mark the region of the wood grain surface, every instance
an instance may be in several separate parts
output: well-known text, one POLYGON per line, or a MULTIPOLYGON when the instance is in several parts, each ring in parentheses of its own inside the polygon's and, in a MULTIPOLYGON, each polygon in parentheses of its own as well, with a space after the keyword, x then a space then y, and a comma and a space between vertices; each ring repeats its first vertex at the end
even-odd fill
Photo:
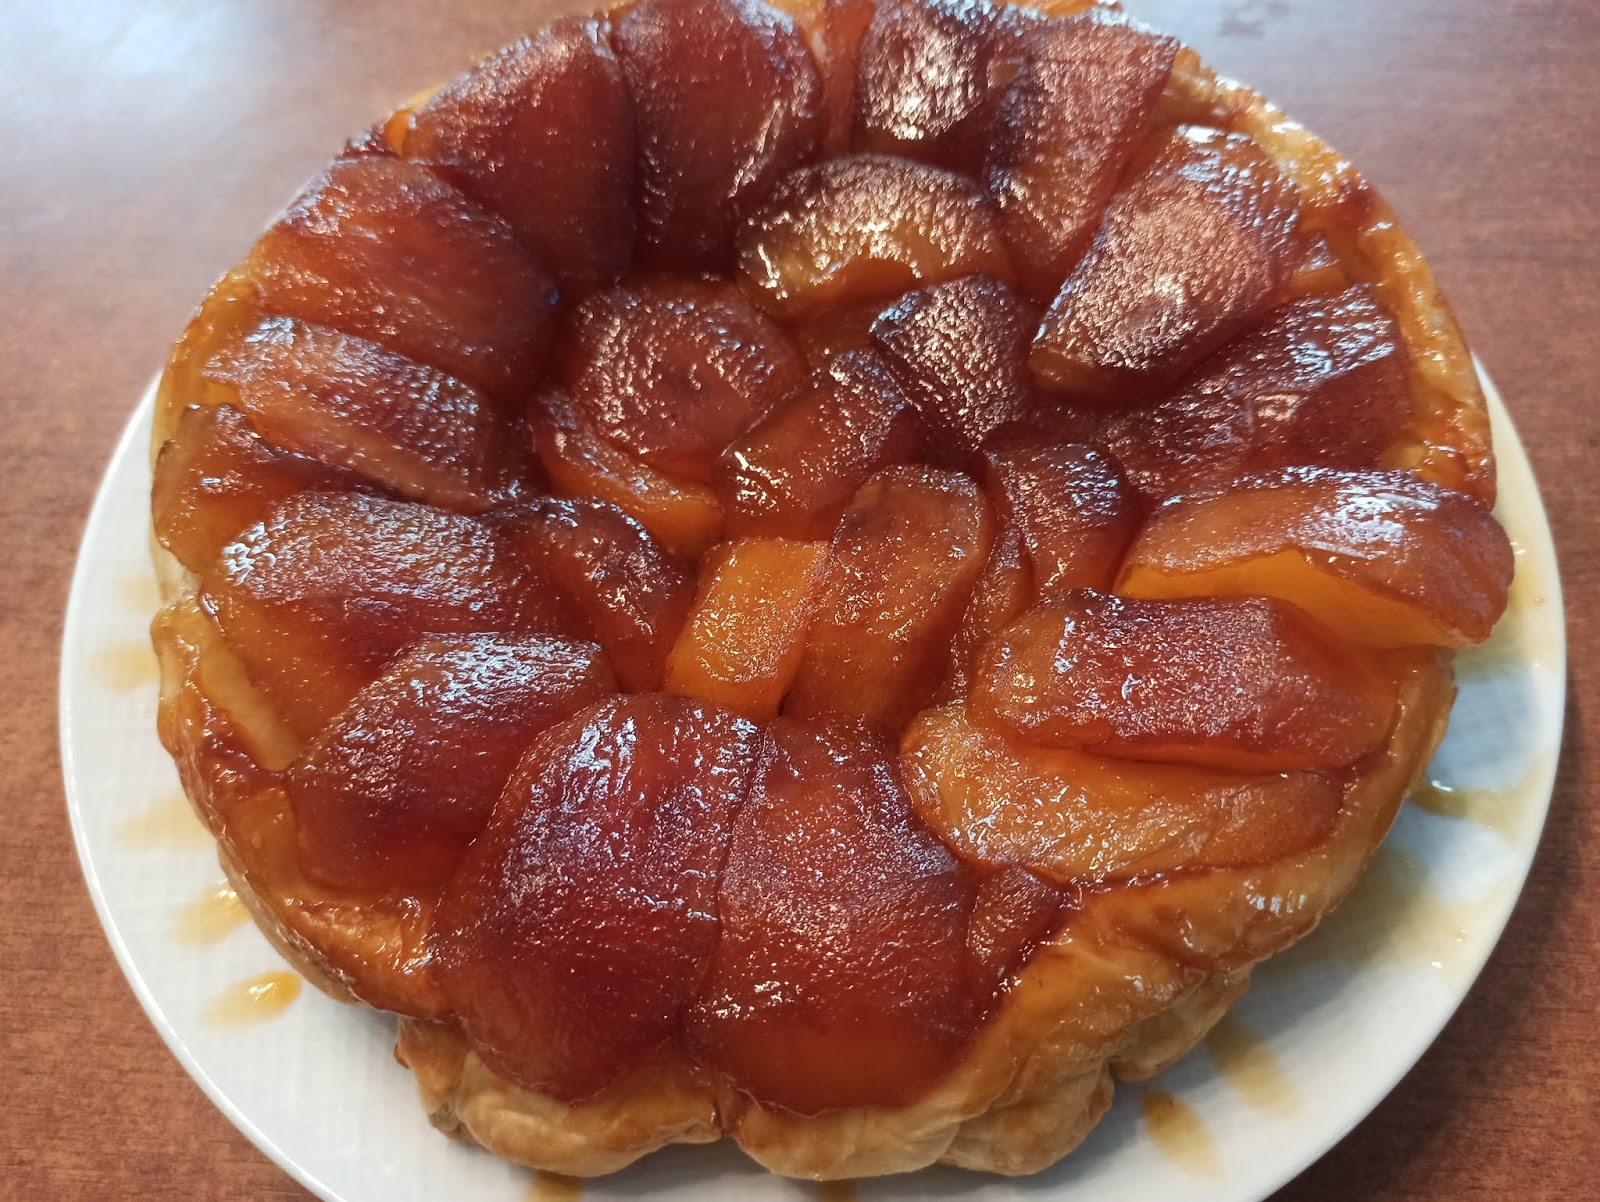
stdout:
MULTIPOLYGON (((0 839, 0 1039, 4 1039, 0 1196, 9 1199, 258 1199, 307 1197, 215 1111, 160 1043, 115 965, 78 873, 63 802, 55 727, 58 647, 70 566, 98 475, 131 408, 199 297, 289 195, 353 131, 415 90, 442 80, 544 16, 542 0, 227 0, 89 0, 44 4, 0 3, 0 414, 6 485, 0 492, 0 753, 6 792, 0 839)), ((1516 418, 1545 491, 1567 588, 1571 668, 1567 736, 1552 817, 1527 890, 1497 953, 1443 1037, 1373 1116, 1280 1195, 1283 1199, 1591 1199, 1600 1179, 1600 844, 1589 762, 1600 711, 1600 539, 1594 514, 1600 438, 1594 369, 1600 321, 1600 155, 1596 121, 1600 5, 1556 0, 1127 0, 1133 12, 1183 35, 1223 71, 1255 84, 1354 158, 1389 197, 1425 250, 1516 418)))

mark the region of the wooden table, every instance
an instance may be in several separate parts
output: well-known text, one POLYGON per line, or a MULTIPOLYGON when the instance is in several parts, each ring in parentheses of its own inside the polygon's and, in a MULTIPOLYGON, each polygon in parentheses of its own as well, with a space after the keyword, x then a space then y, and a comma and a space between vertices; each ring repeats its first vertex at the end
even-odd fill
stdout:
MULTIPOLYGON (((306 1194, 235 1131, 167 1055, 117 969, 89 904, 71 848, 57 757, 55 682, 61 616, 74 549, 100 470, 135 400, 213 276, 237 259, 266 219, 353 129, 531 23, 540 0, 335 2, 331 0, 81 0, 74 4, 8 5, 0 18, 0 398, 9 485, 0 495, 5 560, 0 577, 0 756, 7 786, 0 849, 0 1015, 6 1088, 0 1115, 0 1195, 20 1199, 303 1198, 306 1194)), ((1599 1172, 1600 828, 1586 771, 1600 712, 1600 548, 1594 502, 1600 440, 1594 361, 1600 327, 1600 158, 1596 149, 1594 51, 1600 44, 1600 6, 1561 0, 1344 0, 1128 0, 1134 11, 1185 36, 1224 71, 1253 82, 1364 165, 1426 248, 1479 353, 1504 390, 1544 486, 1565 574, 1572 664, 1568 732, 1552 818, 1526 894, 1496 955, 1442 1039, 1375 1114, 1281 1196, 1289 1199, 1592 1197, 1599 1172)))

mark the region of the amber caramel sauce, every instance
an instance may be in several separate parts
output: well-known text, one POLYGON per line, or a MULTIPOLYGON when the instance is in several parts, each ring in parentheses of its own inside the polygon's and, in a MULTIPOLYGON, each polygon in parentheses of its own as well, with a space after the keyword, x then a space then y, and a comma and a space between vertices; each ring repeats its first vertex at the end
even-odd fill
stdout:
POLYGON ((1197 1112, 1191 1107, 1164 1090, 1148 1090, 1143 1094, 1142 1107, 1146 1128, 1159 1151, 1189 1175, 1207 1177, 1220 1177, 1222 1165, 1213 1136, 1197 1112))
POLYGON ((540 1170, 536 1172, 526 1195, 526 1202, 575 1202, 582 1197, 584 1183, 582 1179, 540 1170))
POLYGON ((222 884, 209 889, 180 909, 177 914, 173 930, 178 941, 191 946, 208 946, 218 943, 229 933, 248 919, 248 911, 232 885, 222 884))
POLYGON ((138 848, 159 849, 180 849, 209 846, 213 838, 194 813, 187 799, 181 794, 173 794, 163 798, 132 814, 118 828, 119 839, 126 844, 138 848))
POLYGON ((217 1027, 238 1027, 266 1021, 281 1015, 301 993, 301 977, 290 971, 273 971, 242 980, 226 988, 208 1006, 205 1017, 208 1024, 217 1027))
POLYGON ((819 1182, 817 1197, 820 1202, 856 1202, 858 1195, 854 1181, 849 1180, 819 1182))
POLYGON ((1268 1044, 1230 1013, 1219 1021, 1205 1040, 1205 1048, 1224 1079, 1252 1107, 1263 1112, 1279 1115, 1292 1114, 1300 1108, 1300 1099, 1289 1076, 1268 1044))
POLYGON ((124 578, 119 582, 118 589, 131 609, 141 615, 153 613, 161 606, 162 600, 158 584, 153 574, 137 573, 124 578))
POLYGON ((93 661, 94 671, 104 687, 121 692, 130 691, 155 684, 158 676, 158 664, 152 647, 146 638, 125 642, 111 643, 100 648, 93 661))

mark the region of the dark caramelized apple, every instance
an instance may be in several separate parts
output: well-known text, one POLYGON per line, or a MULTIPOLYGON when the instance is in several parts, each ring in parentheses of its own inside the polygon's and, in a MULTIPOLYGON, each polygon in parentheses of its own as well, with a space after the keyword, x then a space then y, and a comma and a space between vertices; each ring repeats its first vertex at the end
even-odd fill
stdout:
POLYGON ((892 741, 865 728, 846 724, 802 725, 782 719, 769 728, 768 745, 734 829, 718 899, 723 931, 701 998, 689 1018, 688 1034, 710 1060, 762 1101, 807 1114, 848 1106, 901 1105, 914 1100, 952 1065, 969 1038, 979 1015, 955 954, 965 934, 974 886, 912 809, 900 780, 892 741))
POLYGON ((546 730, 531 745, 441 901, 433 930, 438 977, 470 1040, 489 1065, 515 1082, 568 1101, 582 1100, 648 1060, 674 1037, 716 954, 719 930, 717 892, 737 808, 748 787, 759 739, 753 724, 690 700, 641 693, 604 702, 546 730))

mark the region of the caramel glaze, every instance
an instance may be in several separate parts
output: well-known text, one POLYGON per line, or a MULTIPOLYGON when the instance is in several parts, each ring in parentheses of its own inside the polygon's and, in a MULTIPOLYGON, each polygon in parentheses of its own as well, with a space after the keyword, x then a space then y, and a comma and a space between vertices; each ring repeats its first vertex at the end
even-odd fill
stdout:
POLYGON ((206 1011, 205 1020, 209 1025, 219 1027, 240 1027, 267 1021, 280 1016, 300 996, 301 979, 297 974, 287 971, 273 971, 245 979, 230 986, 212 1000, 206 1011))
POLYGON ((1189 1175, 1209 1178, 1221 1176, 1222 1166, 1213 1136, 1197 1112, 1190 1106, 1166 1091, 1146 1090, 1142 1098, 1142 1111, 1146 1128, 1157 1149, 1168 1159, 1189 1175))
POLYGON ((536 1171, 526 1194, 526 1202, 577 1202, 583 1195, 584 1183, 581 1179, 543 1171, 536 1171))

